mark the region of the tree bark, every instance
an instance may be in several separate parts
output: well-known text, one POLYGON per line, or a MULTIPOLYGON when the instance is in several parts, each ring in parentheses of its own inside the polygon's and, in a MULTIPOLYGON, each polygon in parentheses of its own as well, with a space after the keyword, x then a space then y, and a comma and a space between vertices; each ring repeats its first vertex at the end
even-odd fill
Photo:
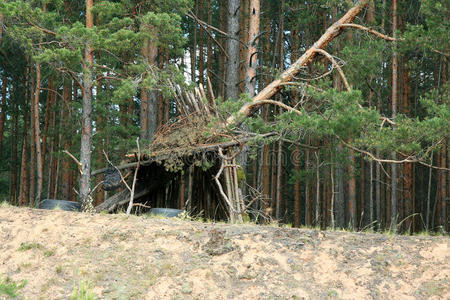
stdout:
POLYGON ((37 184, 36 195, 31 195, 31 197, 35 197, 34 200, 34 205, 37 206, 40 201, 43 185, 43 162, 41 144, 40 124, 39 119, 39 98, 40 94, 41 74, 40 62, 36 62, 36 79, 34 99, 33 104, 34 118, 33 123, 34 121, 34 140, 36 152, 36 158, 37 184))
MULTIPOLYGON (((442 230, 443 232, 447 232, 448 225, 447 214, 447 175, 448 171, 444 170, 440 170, 440 185, 439 187, 440 191, 441 213, 441 217, 440 215, 442 230)), ((447 146, 446 141, 444 141, 441 149, 440 158, 440 166, 441 168, 445 168, 448 166, 446 165, 447 159, 447 146)))
MULTIPOLYGON (((305 225, 310 226, 312 225, 311 214, 311 206, 312 202, 311 193, 311 180, 307 178, 305 189, 305 210, 304 208, 305 214, 305 225)), ((311 157, 310 159, 311 150, 307 149, 309 150, 306 150, 305 165, 305 170, 309 172, 311 164, 311 157)))
MULTIPOLYGON (((71 104, 72 92, 72 82, 66 78, 65 78, 63 82, 63 105, 62 110, 63 114, 62 123, 62 128, 66 134, 64 134, 64 141, 63 145, 64 150, 70 151, 71 144, 70 127, 70 121, 71 117, 70 115, 69 108, 71 104)), ((63 157, 62 169, 61 192, 61 199, 68 200, 70 196, 70 180, 71 174, 70 163, 69 158, 63 157)))
POLYGON ((229 56, 229 60, 227 61, 226 84, 226 98, 230 98, 236 101, 239 97, 239 89, 238 85, 239 77, 239 32, 240 28, 239 24, 240 16, 240 0, 228 0, 228 13, 227 32, 229 36, 227 40, 227 51, 229 56))
POLYGON ((356 162, 354 150, 350 149, 349 160, 347 167, 347 172, 349 177, 348 182, 348 219, 348 224, 350 228, 355 229, 357 226, 356 221, 357 223, 356 215, 357 211, 356 206, 356 185, 355 168, 356 162))
MULTIPOLYGON (((90 196, 91 191, 90 184, 91 158, 92 140, 92 92, 93 76, 92 72, 93 58, 93 50, 89 43, 87 43, 85 49, 85 64, 83 72, 83 86, 82 93, 83 97, 82 102, 82 133, 80 155, 81 170, 80 181, 79 195, 83 211, 89 211, 92 207, 90 196)), ((86 0, 86 29, 93 29, 93 16, 92 12, 93 4, 93 0, 86 0)))
POLYGON ((24 108, 23 121, 24 125, 23 132, 23 141, 21 159, 20 183, 19 196, 19 206, 27 206, 29 202, 28 203, 29 197, 29 172, 28 168, 29 164, 28 129, 29 120, 28 119, 28 96, 29 98, 28 92, 27 79, 25 79, 25 89, 24 108))
MULTIPOLYGON (((17 189, 17 179, 18 175, 17 168, 17 154, 18 142, 12 142, 11 145, 10 168, 10 203, 14 205, 18 204, 17 189)), ((19 111, 18 104, 14 102, 14 111, 12 117, 12 131, 11 136, 13 141, 18 141, 19 135, 19 125, 18 127, 19 111)), ((18 91, 14 91, 15 93, 18 91)))
POLYGON ((6 97, 7 93, 7 77, 5 73, 5 71, 2 77, 2 89, 1 94, 2 100, 0 110, 1 108, 0 117, 0 161, 2 156, 2 151, 4 132, 4 128, 6 113, 6 105, 7 101, 6 97))
MULTIPOLYGON (((199 75, 199 84, 201 84, 204 86, 205 81, 204 78, 205 61, 204 56, 204 30, 202 26, 200 26, 199 31, 198 41, 199 53, 198 63, 199 75)), ((200 20, 204 20, 204 1, 206 0, 198 0, 198 7, 199 11, 198 15, 200 20)))
MULTIPOLYGON (((397 216, 398 212, 397 207, 397 164, 391 164, 391 210, 390 227, 391 231, 396 232, 397 230, 397 216)), ((398 95, 397 91, 398 87, 398 58, 396 46, 397 44, 395 40, 393 43, 393 51, 392 74, 392 117, 395 123, 397 113, 397 109, 398 95)), ((393 8, 392 12, 393 14, 393 37, 396 38, 397 22, 397 0, 393 0, 392 4, 393 8)), ((392 152, 392 159, 396 161, 397 157, 395 152, 392 152)))
POLYGON ((3 32, 4 18, 3 14, 0 13, 0 45, 2 44, 3 32))

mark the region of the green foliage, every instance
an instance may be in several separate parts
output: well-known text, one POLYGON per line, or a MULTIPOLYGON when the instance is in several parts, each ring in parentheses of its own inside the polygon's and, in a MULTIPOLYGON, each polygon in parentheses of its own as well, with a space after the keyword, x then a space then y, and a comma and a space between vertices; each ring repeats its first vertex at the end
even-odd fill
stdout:
POLYGON ((0 296, 4 295, 11 298, 16 298, 20 295, 18 295, 19 290, 23 288, 26 284, 26 280, 23 280, 19 283, 16 282, 7 277, 3 280, 0 276, 0 296))
POLYGON ((41 249, 45 248, 39 243, 32 242, 34 243, 32 243, 22 242, 19 248, 18 247, 18 251, 25 251, 33 249, 41 249))
POLYGON ((92 300, 96 299, 96 296, 91 285, 88 281, 83 280, 79 283, 78 287, 74 285, 73 292, 71 298, 71 300, 92 300))
POLYGON ((417 49, 423 51, 428 55, 436 55, 436 53, 448 53, 449 45, 448 33, 450 29, 450 25, 448 17, 450 13, 450 8, 447 1, 443 0, 429 0, 425 1, 421 1, 421 6, 420 10, 423 15, 425 22, 421 24, 408 24, 406 30, 403 35, 401 46, 402 46, 401 51, 407 51, 413 49, 417 49))

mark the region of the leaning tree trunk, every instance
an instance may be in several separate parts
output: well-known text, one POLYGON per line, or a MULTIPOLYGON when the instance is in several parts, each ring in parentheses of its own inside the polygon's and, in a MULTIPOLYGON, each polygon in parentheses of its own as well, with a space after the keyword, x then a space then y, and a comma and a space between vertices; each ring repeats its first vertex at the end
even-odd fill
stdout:
MULTIPOLYGON (((283 88, 284 84, 292 80, 302 68, 315 57, 317 53, 317 49, 323 49, 337 36, 344 30, 344 24, 351 23, 354 19, 368 3, 370 0, 362 0, 352 8, 340 19, 327 29, 320 39, 284 72, 277 79, 273 81, 254 97, 250 103, 243 105, 239 111, 240 114, 244 116, 250 116, 263 104, 260 100, 268 100, 280 90, 283 88)), ((236 116, 234 115, 228 118, 226 124, 232 124, 236 122, 236 116)), ((229 3, 234 2, 240 2, 235 0, 229 0, 229 3)), ((226 83, 230 83, 228 79, 226 83)), ((229 53, 229 54, 231 58, 231 53, 229 53)))

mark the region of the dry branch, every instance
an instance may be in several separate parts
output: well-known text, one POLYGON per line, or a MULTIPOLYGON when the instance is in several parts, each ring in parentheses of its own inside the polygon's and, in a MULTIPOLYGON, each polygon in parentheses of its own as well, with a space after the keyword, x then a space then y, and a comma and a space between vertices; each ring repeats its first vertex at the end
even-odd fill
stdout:
POLYGON ((332 56, 329 53, 322 49, 315 49, 316 52, 318 52, 326 57, 327 57, 327 59, 331 61, 332 65, 337 69, 345 86, 347 91, 351 91, 351 88, 342 70, 342 69, 332 56))
POLYGON ((132 187, 130 191, 130 198, 129 205, 126 212, 127 216, 129 216, 133 205, 134 196, 136 183, 137 178, 137 174, 140 166, 140 160, 141 154, 139 142, 139 137, 137 137, 136 140, 137 147, 138 151, 137 160, 138 158, 137 165, 135 171, 133 180, 132 187))
POLYGON ((395 41, 396 39, 392 37, 390 37, 372 29, 358 24, 350 23, 352 24, 341 24, 340 26, 344 28, 350 27, 359 29, 365 31, 366 31, 378 37, 388 41, 395 41))
POLYGON ((82 171, 81 166, 82 166, 79 160, 68 151, 67 150, 63 150, 63 154, 64 153, 71 157, 76 163, 78 167, 80 174, 82 174, 82 171))

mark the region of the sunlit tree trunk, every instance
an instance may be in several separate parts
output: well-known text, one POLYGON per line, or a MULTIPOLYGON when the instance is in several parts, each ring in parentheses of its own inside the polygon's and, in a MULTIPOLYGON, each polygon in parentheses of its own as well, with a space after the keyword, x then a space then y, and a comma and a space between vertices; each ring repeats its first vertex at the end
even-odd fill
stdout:
MULTIPOLYGON (((91 187, 90 186, 91 159, 92 139, 92 94, 93 76, 92 72, 93 60, 93 49, 89 43, 87 43, 85 49, 85 64, 83 72, 83 86, 82 93, 83 97, 82 102, 82 132, 80 156, 81 169, 80 182, 79 195, 82 205, 83 211, 88 211, 92 205, 90 198, 91 187)), ((92 12, 93 4, 93 0, 86 0, 86 29, 93 29, 93 16, 92 12)))

